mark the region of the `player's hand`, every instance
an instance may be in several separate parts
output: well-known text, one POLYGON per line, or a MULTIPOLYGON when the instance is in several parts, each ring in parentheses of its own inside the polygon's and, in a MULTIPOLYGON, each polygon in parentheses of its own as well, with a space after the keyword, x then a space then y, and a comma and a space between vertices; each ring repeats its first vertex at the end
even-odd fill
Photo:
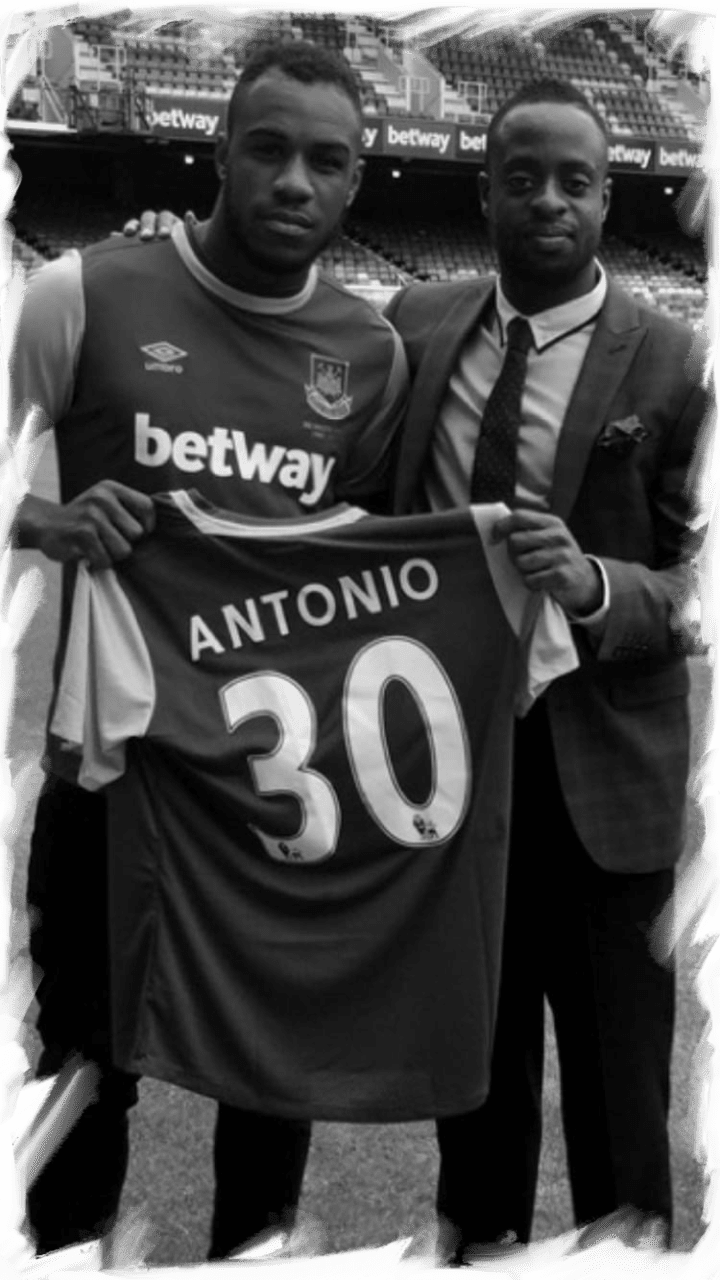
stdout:
POLYGON ((127 237, 137 236, 141 241, 169 239, 174 224, 182 219, 169 210, 162 210, 158 212, 154 210, 146 210, 141 213, 140 218, 134 218, 127 221, 123 227, 122 234, 127 237))
POLYGON ((135 542, 153 529, 155 521, 154 505, 150 496, 108 479, 96 484, 66 504, 46 504, 36 546, 49 558, 63 562, 86 559, 92 569, 104 569, 129 556, 135 542))
POLYGON ((553 514, 520 508, 498 521, 493 530, 494 542, 506 541, 510 557, 529 590, 547 592, 569 613, 579 616, 592 613, 601 606, 603 598, 603 584, 597 567, 585 555, 563 521, 553 514))

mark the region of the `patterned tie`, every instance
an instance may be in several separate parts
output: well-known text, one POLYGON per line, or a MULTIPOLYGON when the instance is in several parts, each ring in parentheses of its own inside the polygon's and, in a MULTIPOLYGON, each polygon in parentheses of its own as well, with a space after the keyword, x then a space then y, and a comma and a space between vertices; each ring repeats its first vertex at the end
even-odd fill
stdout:
POLYGON ((528 351, 533 342, 532 331, 526 319, 516 316, 508 323, 506 353, 500 373, 486 404, 475 454, 470 484, 470 500, 474 503, 505 502, 508 506, 513 507, 515 492, 517 438, 521 420, 521 400, 526 373, 528 351))

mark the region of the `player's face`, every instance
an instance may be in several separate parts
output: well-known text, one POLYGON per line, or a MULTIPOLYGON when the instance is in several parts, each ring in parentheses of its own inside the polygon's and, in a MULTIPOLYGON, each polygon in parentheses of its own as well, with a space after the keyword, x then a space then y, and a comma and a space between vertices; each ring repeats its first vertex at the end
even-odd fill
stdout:
POLYGON ((219 167, 224 183, 220 199, 226 237, 238 257, 238 266, 246 265, 252 276, 253 272, 276 277, 281 293, 303 285, 309 266, 334 235, 359 186, 362 165, 358 158, 361 136, 361 124, 350 100, 337 86, 325 83, 305 85, 273 68, 248 87, 238 105, 227 142, 219 155, 219 167))
POLYGON ((511 110, 502 122, 488 175, 481 181, 481 197, 500 262, 503 286, 515 305, 542 307, 558 305, 590 290, 595 282, 594 260, 609 204, 610 181, 607 177, 607 149, 605 139, 594 121, 581 109, 567 103, 523 104, 511 110))

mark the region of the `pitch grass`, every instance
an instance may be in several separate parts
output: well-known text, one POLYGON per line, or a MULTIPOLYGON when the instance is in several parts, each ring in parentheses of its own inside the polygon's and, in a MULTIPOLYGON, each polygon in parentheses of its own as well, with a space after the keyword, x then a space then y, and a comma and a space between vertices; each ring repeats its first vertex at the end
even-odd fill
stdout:
MULTIPOLYGON (((375 1126, 316 1124, 300 1210, 324 1228, 324 1247, 330 1251, 380 1244, 411 1234, 432 1223, 437 1161, 433 1124, 375 1126)), ((156 1081, 143 1081, 139 1105, 132 1115, 132 1154, 122 1209, 141 1210, 153 1225, 154 1247, 149 1260, 158 1265, 202 1261, 207 1247, 212 1191, 211 1144, 215 1110, 212 1102, 156 1081)), ((25 930, 22 908, 34 795, 40 782, 39 760, 49 688, 58 594, 58 570, 28 553, 16 555, 17 572, 31 562, 41 563, 46 581, 44 601, 21 648, 11 756, 33 760, 29 804, 19 821, 13 899, 18 906, 17 939, 21 946, 25 930)), ((695 1159, 694 1054, 702 1035, 704 1015, 693 994, 693 957, 684 955, 679 965, 671 1127, 676 1224, 674 1247, 690 1249, 702 1232, 703 1174, 695 1159)), ((558 1075, 551 1021, 548 1016, 544 1139, 534 1233, 537 1239, 553 1237, 573 1227, 559 1110, 558 1075)), ((694 760, 705 744, 701 721, 709 696, 709 673, 701 662, 693 661, 694 760)), ((55 495, 55 473, 51 449, 46 451, 35 478, 34 490, 46 496, 55 495)), ((253 1175, 240 1149, 237 1154, 238 1192, 253 1175)), ((692 813, 687 852, 697 848, 700 830, 697 813, 692 813)))

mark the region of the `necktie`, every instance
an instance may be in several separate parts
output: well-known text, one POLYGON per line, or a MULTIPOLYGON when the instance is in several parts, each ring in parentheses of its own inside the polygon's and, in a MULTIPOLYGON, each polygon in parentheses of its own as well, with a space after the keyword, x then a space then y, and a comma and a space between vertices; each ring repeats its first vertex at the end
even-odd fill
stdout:
POLYGON ((470 484, 470 499, 473 504, 502 501, 511 507, 514 503, 518 429, 521 423, 521 400, 526 374, 528 351, 533 342, 531 327, 523 317, 515 317, 508 323, 506 353, 500 373, 486 404, 475 454, 470 484))

